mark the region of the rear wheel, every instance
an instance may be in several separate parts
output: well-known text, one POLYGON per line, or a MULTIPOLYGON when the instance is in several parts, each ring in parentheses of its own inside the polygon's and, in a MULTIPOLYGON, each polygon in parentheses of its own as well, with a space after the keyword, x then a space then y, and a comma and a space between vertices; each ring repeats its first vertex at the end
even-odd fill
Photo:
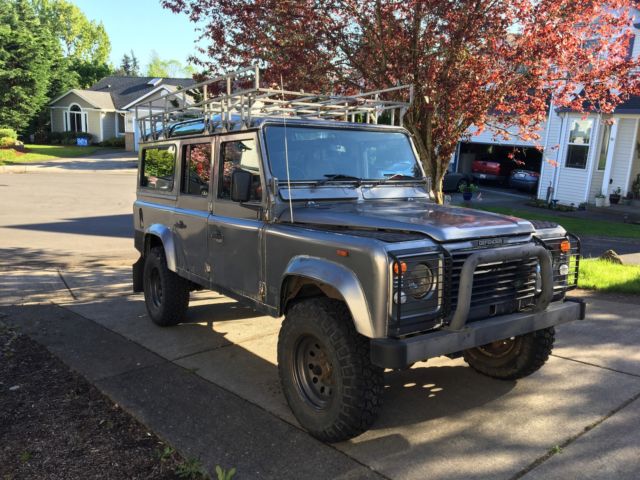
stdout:
POLYGON ((555 337, 555 331, 553 327, 536 331, 531 333, 502 340, 464 351, 464 360, 473 368, 481 373, 494 378, 503 379, 518 379, 532 374, 545 364, 552 350, 555 337))
POLYGON ((323 441, 336 442, 355 437, 370 428, 376 418, 382 404, 383 382, 383 370, 371 363, 369 353, 369 340, 356 332, 349 311, 342 302, 325 298, 315 298, 299 302, 289 309, 280 332, 278 346, 278 368, 283 391, 290 407, 298 421, 313 436, 323 441))
POLYGON ((184 316, 188 307, 190 286, 189 282, 168 269, 164 249, 160 247, 153 247, 149 251, 145 259, 143 278, 145 302, 148 314, 154 323, 160 326, 170 326, 178 324, 184 316))

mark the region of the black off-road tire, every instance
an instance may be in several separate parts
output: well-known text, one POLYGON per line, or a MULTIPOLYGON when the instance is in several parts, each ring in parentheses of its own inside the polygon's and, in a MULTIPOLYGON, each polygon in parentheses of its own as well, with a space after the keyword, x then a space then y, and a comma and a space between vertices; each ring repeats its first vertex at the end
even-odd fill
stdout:
POLYGON ((279 334, 278 349, 278 366, 280 379, 287 402, 298 421, 313 437, 326 442, 337 442, 352 438, 369 429, 376 419, 382 405, 383 385, 383 369, 371 364, 369 340, 356 332, 349 310, 342 302, 322 297, 303 300, 293 305, 288 311, 279 334))
MULTIPOLYGON (((473 369, 487 376, 499 379, 510 380, 526 377, 539 369, 546 363, 552 350, 555 338, 555 331, 553 326, 508 340, 512 349, 504 351, 502 355, 496 355, 497 348, 501 346, 499 342, 472 349, 465 350, 463 354, 464 359, 473 369)), ((502 343, 502 347, 509 347, 507 343, 502 343)))
POLYGON ((148 315, 156 325, 165 327, 179 324, 188 309, 190 286, 189 282, 168 269, 164 249, 157 246, 151 248, 145 258, 143 278, 145 302, 148 315))

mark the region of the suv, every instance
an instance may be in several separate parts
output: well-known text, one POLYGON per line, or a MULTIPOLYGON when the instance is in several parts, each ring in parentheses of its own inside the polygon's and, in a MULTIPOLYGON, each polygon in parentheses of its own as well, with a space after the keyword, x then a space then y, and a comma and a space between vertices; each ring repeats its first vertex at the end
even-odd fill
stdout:
POLYGON ((546 362, 554 342, 554 325, 585 317, 585 305, 564 295, 577 283, 579 240, 555 224, 539 223, 484 212, 435 204, 409 133, 400 126, 348 122, 351 108, 373 114, 363 97, 313 97, 306 93, 269 104, 268 99, 279 97, 256 85, 254 93, 262 99, 250 116, 224 105, 233 92, 215 98, 225 111, 213 114, 210 107, 202 118, 170 123, 168 106, 139 119, 145 135, 141 143, 137 195, 134 210, 135 245, 141 256, 133 267, 134 291, 143 291, 149 317, 160 326, 178 325, 186 316, 191 290, 212 289, 252 305, 258 312, 284 318, 278 340, 278 369, 284 395, 299 423, 315 437, 332 442, 351 438, 370 428, 382 405, 384 368, 401 369, 436 356, 462 357, 476 371, 498 379, 516 379, 532 374, 546 362), (346 112, 339 122, 323 112, 336 112, 323 106, 336 104, 346 112), (309 108, 313 100, 324 108, 309 108))

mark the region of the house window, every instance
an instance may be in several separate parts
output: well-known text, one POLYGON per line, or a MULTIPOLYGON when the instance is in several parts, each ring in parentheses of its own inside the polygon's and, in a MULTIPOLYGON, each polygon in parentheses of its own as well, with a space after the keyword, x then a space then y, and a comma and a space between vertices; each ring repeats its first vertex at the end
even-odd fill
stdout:
POLYGON ((608 153, 610 136, 611 130, 611 124, 604 124, 602 139, 601 143, 598 160, 598 164, 597 169, 600 170, 605 170, 606 165, 606 161, 608 153))
POLYGON ((69 109, 66 113, 66 131, 75 132, 86 132, 86 115, 78 105, 74 104, 69 109))
POLYGON ((593 122, 593 120, 571 120, 568 143, 567 154, 565 165, 568 168, 577 168, 582 169, 586 168, 593 122))

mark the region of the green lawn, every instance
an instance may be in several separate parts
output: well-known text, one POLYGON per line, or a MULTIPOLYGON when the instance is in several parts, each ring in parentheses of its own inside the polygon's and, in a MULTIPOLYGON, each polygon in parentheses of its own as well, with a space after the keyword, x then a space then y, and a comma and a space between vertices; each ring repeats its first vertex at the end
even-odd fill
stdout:
POLYGON ((548 213, 541 208, 540 213, 506 207, 492 206, 473 206, 478 209, 508 215, 531 220, 542 220, 551 221, 560 224, 568 231, 577 235, 590 235, 608 237, 640 238, 640 225, 627 224, 602 220, 595 221, 587 219, 556 215, 551 212, 548 213))
POLYGON ((640 266, 636 265, 621 265, 603 260, 595 259, 584 259, 580 261, 578 286, 581 288, 606 292, 632 294, 640 294, 640 266))
POLYGON ((92 146, 83 147, 63 145, 25 145, 26 150, 24 154, 21 154, 12 149, 0 149, 0 165, 7 164, 15 164, 32 162, 37 161, 44 161, 65 158, 71 158, 93 154, 98 150, 102 149, 102 147, 92 146))

